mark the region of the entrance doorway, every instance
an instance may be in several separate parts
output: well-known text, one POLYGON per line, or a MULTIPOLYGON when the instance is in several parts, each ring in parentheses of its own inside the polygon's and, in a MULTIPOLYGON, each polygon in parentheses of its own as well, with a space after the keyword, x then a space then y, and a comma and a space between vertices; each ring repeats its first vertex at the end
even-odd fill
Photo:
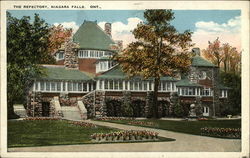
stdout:
POLYGON ((209 107, 208 106, 204 106, 203 109, 203 116, 209 116, 209 107))
POLYGON ((49 117, 50 107, 50 103, 48 102, 42 102, 42 116, 45 117, 49 117))

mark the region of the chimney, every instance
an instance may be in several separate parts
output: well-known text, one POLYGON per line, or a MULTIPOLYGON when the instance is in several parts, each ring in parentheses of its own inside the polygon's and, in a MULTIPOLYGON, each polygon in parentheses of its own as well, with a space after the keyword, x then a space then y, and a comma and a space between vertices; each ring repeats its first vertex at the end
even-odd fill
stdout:
POLYGON ((200 56, 200 48, 193 48, 192 51, 193 54, 197 56, 200 56))
POLYGON ((111 23, 105 23, 105 31, 110 37, 111 35, 111 23))
POLYGON ((77 44, 70 40, 68 40, 65 42, 64 49, 65 47, 64 52, 64 67, 67 69, 77 69, 79 68, 78 59, 77 52, 78 44, 77 44))

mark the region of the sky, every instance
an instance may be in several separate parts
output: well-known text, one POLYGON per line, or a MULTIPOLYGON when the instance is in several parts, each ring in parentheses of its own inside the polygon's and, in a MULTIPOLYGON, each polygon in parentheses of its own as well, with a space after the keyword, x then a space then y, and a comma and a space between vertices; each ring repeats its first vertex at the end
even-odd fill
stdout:
MULTIPOLYGON (((195 44, 194 48, 195 47, 200 47, 200 49, 205 49, 208 45, 208 41, 214 41, 218 36, 222 44, 223 43, 228 43, 232 46, 237 48, 240 52, 241 48, 241 19, 240 21, 241 14, 240 10, 173 10, 175 18, 171 23, 180 32, 184 32, 185 30, 189 30, 193 32, 192 39, 195 44)), ((131 42, 135 40, 131 32, 136 26, 140 22, 144 20, 143 14, 144 10, 10 10, 9 12, 15 17, 20 18, 23 16, 29 16, 33 17, 35 13, 39 14, 41 18, 45 20, 48 24, 52 25, 56 25, 61 24, 67 28, 72 28, 75 33, 79 27, 85 20, 92 21, 97 21, 97 24, 103 29, 106 22, 112 23, 112 38, 115 40, 123 40, 124 46, 131 42)))

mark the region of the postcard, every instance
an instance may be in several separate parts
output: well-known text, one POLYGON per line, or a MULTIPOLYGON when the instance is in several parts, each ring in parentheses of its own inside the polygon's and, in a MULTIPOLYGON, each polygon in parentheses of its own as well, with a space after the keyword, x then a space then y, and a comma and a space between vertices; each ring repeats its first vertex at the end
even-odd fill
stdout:
POLYGON ((2 1, 1 7, 1 157, 8 157, 177 157, 236 157, 249 158, 249 10, 247 1, 153 1, 31 1, 2 1))

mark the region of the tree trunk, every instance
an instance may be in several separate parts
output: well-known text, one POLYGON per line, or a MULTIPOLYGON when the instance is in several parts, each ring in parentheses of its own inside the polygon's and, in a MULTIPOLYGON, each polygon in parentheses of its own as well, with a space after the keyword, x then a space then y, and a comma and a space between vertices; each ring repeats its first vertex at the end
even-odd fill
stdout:
POLYGON ((11 102, 8 102, 7 109, 7 115, 8 119, 14 119, 19 118, 19 116, 15 114, 13 105, 15 105, 11 102))
POLYGON ((160 79, 159 77, 156 77, 154 83, 154 87, 153 102, 153 109, 152 107, 153 111, 153 118, 159 118, 158 113, 158 90, 160 79))

